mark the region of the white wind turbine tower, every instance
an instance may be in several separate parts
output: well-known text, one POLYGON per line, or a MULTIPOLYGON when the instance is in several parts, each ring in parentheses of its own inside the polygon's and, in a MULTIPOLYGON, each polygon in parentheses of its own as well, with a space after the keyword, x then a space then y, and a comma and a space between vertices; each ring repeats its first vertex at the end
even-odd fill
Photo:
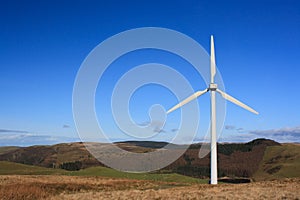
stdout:
POLYGON ((216 128, 216 97, 215 99, 216 92, 220 93, 222 97, 231 102, 253 113, 258 114, 258 112, 241 102, 233 97, 218 89, 218 85, 214 83, 214 79, 216 72, 215 55, 214 44, 214 40, 212 35, 211 37, 211 56, 210 60, 211 76, 211 80, 210 84, 208 88, 202 91, 198 91, 184 100, 173 107, 167 111, 167 114, 177 109, 209 91, 210 91, 211 95, 211 178, 210 183, 213 184, 217 184, 217 146, 216 141, 217 143, 216 128))

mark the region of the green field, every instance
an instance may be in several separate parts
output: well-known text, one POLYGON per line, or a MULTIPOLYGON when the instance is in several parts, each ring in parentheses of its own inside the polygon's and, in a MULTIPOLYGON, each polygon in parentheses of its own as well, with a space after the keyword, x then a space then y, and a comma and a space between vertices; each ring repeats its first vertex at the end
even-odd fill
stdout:
POLYGON ((64 170, 58 169, 54 169, 41 167, 29 165, 27 165, 16 163, 4 161, 0 161, 0 175, 53 175, 66 174, 66 171, 64 170))
POLYGON ((268 180, 286 178, 300 177, 300 145, 290 144, 284 144, 281 146, 270 146, 266 148, 265 154, 257 172, 254 175, 254 179, 257 180, 268 180))
POLYGON ((112 169, 104 167, 93 167, 78 171, 69 172, 69 175, 84 176, 101 176, 105 177, 122 178, 130 179, 143 180, 151 180, 160 181, 173 182, 194 183, 208 183, 208 180, 203 180, 190 177, 181 175, 174 173, 163 174, 151 173, 132 173, 122 172, 112 169))
POLYGON ((82 176, 96 176, 116 178, 122 178, 140 180, 149 180, 169 182, 188 183, 208 183, 208 180, 203 180, 181 175, 174 173, 165 174, 149 173, 129 173, 117 171, 109 168, 103 167, 93 167, 85 169, 78 171, 67 171, 59 169, 53 169, 40 167, 9 162, 4 161, 0 161, 0 175, 59 175, 82 176))

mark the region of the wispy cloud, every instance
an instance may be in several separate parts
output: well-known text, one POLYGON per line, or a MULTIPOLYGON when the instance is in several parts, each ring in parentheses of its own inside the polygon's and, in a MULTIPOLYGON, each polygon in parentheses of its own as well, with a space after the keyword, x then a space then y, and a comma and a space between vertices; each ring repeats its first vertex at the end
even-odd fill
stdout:
POLYGON ((174 128, 170 130, 172 131, 170 132, 176 132, 180 129, 174 128))
POLYGON ((70 126, 66 124, 65 125, 64 123, 63 128, 70 128, 70 126))
POLYGON ((58 136, 44 135, 39 135, 27 133, 28 134, 16 134, 8 133, 10 134, 5 133, 7 134, 1 134, 0 137, 0 146, 22 146, 41 145, 50 145, 59 143, 70 142, 75 142, 80 141, 79 138, 74 138, 58 136))
MULTIPOLYGON (((78 138, 74 138, 59 136, 44 135, 40 134, 31 133, 28 131, 24 130, 4 129, 0 129, 0 146, 21 146, 42 145, 47 145, 65 142, 72 142, 79 141, 79 139, 78 138)), ((68 125, 63 125, 66 126, 68 125)))
POLYGON ((233 130, 238 132, 241 133, 247 132, 248 131, 244 130, 244 128, 239 127, 239 128, 233 125, 226 125, 225 128, 227 130, 233 130))
POLYGON ((154 128, 154 130, 153 131, 157 133, 164 133, 168 132, 163 129, 157 128, 158 127, 154 128))
POLYGON ((225 128, 227 130, 235 130, 237 128, 235 126, 231 125, 226 125, 225 128))
POLYGON ((273 139, 277 141, 284 142, 300 142, 300 126, 296 126, 298 127, 288 127, 276 129, 262 130, 249 131, 249 133, 260 137, 264 137, 273 139))
POLYGON ((225 126, 226 131, 227 130, 233 130, 238 132, 236 133, 231 133, 230 135, 226 134, 222 134, 220 138, 219 137, 219 141, 224 142, 247 142, 257 138, 263 138, 270 139, 274 140, 278 142, 300 142, 300 126, 294 127, 288 127, 275 129, 261 130, 246 130, 242 128, 235 128, 237 127, 230 125, 225 126))
POLYGON ((145 121, 147 122, 142 122, 137 124, 137 125, 142 126, 147 126, 152 129, 153 129, 153 132, 160 133, 164 133, 168 132, 164 129, 163 130, 164 124, 164 122, 159 121, 155 121, 149 122, 151 121, 145 121))
POLYGON ((258 138, 258 137, 252 134, 246 133, 241 133, 243 134, 237 133, 236 134, 226 135, 222 134, 218 140, 220 142, 234 142, 241 143, 248 142, 257 138, 258 138))
POLYGON ((242 128, 237 128, 236 130, 241 133, 241 132, 245 132, 246 131, 242 128))
POLYGON ((151 123, 148 121, 145 122, 137 123, 137 125, 142 126, 147 126, 151 123))
POLYGON ((30 133, 28 131, 22 130, 18 130, 4 129, 0 129, 0 133, 30 133))

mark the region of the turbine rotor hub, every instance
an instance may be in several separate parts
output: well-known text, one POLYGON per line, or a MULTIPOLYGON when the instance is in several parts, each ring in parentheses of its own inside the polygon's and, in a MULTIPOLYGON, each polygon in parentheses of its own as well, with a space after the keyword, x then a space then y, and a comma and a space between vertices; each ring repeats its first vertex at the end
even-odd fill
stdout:
POLYGON ((217 87, 217 84, 213 83, 210 83, 208 90, 212 91, 216 91, 217 87))

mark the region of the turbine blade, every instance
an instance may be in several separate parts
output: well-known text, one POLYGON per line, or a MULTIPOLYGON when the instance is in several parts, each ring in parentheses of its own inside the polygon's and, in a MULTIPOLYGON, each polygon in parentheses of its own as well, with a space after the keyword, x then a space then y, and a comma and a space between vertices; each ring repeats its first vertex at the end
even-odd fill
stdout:
POLYGON ((198 91, 192 95, 185 99, 181 102, 176 105, 167 111, 167 114, 181 107, 191 101, 202 95, 208 91, 207 88, 206 90, 200 91, 198 91))
POLYGON ((218 89, 216 91, 221 94, 224 99, 225 97, 225 99, 230 101, 235 104, 238 105, 243 108, 255 114, 259 114, 259 113, 245 104, 241 102, 233 97, 218 89))
POLYGON ((215 56, 214 40, 213 35, 211 35, 211 47, 210 51, 211 50, 210 60, 211 76, 211 83, 214 83, 214 78, 216 73, 216 69, 215 56))

